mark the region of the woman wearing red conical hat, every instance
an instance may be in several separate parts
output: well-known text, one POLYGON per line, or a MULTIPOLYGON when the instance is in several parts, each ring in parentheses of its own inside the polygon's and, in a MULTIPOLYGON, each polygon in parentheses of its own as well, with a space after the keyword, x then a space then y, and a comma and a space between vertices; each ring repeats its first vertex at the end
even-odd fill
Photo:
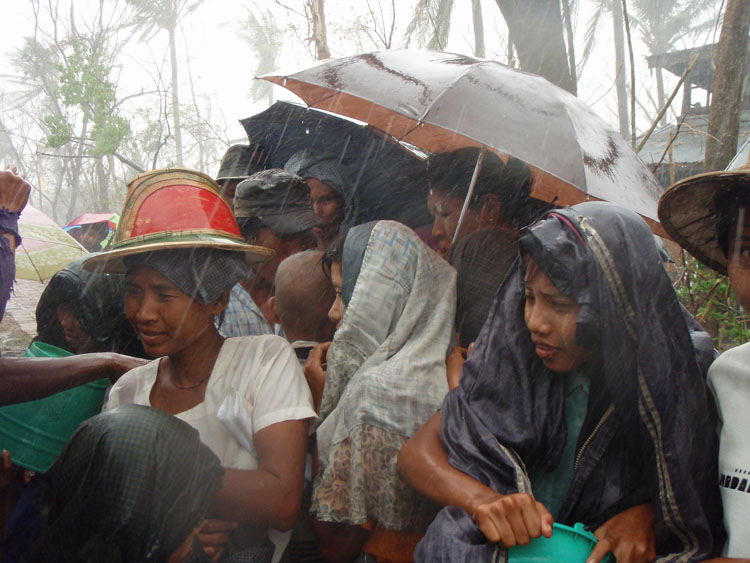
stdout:
POLYGON ((221 488, 213 498, 209 518, 198 538, 208 554, 248 552, 259 561, 268 560, 282 552, 299 509, 302 490, 308 420, 315 416, 309 391, 294 352, 286 341, 274 335, 224 339, 213 322, 226 308, 230 287, 249 275, 248 264, 271 258, 272 251, 244 243, 231 211, 213 181, 201 173, 179 169, 150 171, 132 181, 111 250, 91 258, 85 265, 126 274, 125 312, 149 354, 157 359, 124 375, 111 390, 108 408, 125 403, 147 404, 177 416, 199 430, 202 441, 218 456, 225 470, 221 488))

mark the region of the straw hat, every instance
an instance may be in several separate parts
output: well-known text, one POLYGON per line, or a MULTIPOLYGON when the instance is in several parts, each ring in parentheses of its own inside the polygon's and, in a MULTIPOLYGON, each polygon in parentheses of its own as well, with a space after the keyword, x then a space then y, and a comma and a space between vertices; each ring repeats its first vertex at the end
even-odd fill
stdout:
POLYGON ((93 256, 84 262, 84 268, 89 270, 101 263, 103 271, 111 273, 122 273, 127 270, 121 259, 127 255, 168 249, 209 248, 244 252, 248 264, 264 262, 273 256, 273 250, 247 244, 242 237, 231 209, 221 197, 218 185, 208 176, 199 172, 185 169, 174 168, 150 171, 136 177, 128 186, 128 192, 110 250, 93 256))
POLYGON ((669 236, 704 264, 723 274, 727 274, 727 259, 718 241, 716 228, 717 204, 721 197, 737 187, 744 186, 750 192, 750 163, 743 154, 741 158, 735 158, 729 165, 726 170, 704 173, 681 180, 670 187, 661 197, 658 208, 659 220, 669 236))

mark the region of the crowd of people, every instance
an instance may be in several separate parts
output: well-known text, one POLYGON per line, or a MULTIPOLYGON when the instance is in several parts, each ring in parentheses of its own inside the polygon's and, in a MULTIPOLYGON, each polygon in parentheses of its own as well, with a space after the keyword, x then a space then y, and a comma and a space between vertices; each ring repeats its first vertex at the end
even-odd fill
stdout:
MULTIPOLYGON (((357 205, 348 175, 334 156, 299 151, 281 168, 268 168, 268 154, 258 146, 238 145, 229 148, 214 179, 198 171, 172 169, 149 171, 130 182, 117 229, 106 251, 94 253, 59 272, 46 289, 37 309, 38 339, 75 355, 60 359, 0 358, 0 405, 28 401, 102 377, 113 380, 101 413, 80 425, 49 470, 38 476, 13 465, 13 451, 3 452, 0 465, 2 561, 350 561, 363 562, 506 561, 513 547, 556 534, 554 525, 582 523, 599 539, 587 561, 597 563, 611 553, 619 561, 720 561, 750 557, 747 450, 743 439, 749 342, 717 357, 710 336, 678 301, 650 228, 636 213, 601 201, 560 208, 531 198, 532 173, 524 163, 486 152, 471 197, 468 188, 480 151, 472 147, 428 157, 426 205, 435 219, 431 229, 384 219, 348 227, 347 217, 357 205)), ((693 177, 670 188, 661 200, 660 219, 672 238, 709 266, 727 274, 742 308, 750 309, 750 171, 739 171, 693 177)), ((12 170, 0 172, 0 315, 11 291, 18 216, 28 199, 29 185, 12 170)))

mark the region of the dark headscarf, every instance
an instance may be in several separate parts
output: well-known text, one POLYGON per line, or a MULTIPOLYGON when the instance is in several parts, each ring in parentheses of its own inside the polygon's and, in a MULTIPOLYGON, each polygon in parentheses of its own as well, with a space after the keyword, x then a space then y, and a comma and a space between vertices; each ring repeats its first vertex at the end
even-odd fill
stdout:
POLYGON ((169 280, 180 290, 203 305, 210 303, 241 280, 251 276, 251 272, 243 257, 242 253, 208 248, 198 248, 194 249, 171 249, 126 256, 123 260, 128 269, 140 266, 145 266, 153 268, 169 280))
POLYGON ((177 418, 158 410, 139 405, 123 405, 98 415, 81 424, 49 471, 44 475, 40 502, 46 526, 26 561, 53 561, 125 563, 147 561, 166 561, 204 517, 211 499, 220 488, 222 472, 218 459, 201 441, 197 431, 177 418))
POLYGON ((63 330, 58 320, 57 311, 63 304, 71 307, 83 330, 96 344, 95 351, 108 351, 142 357, 146 357, 141 344, 126 317, 123 308, 124 289, 123 276, 83 270, 82 262, 90 256, 85 256, 72 262, 53 276, 44 290, 37 305, 36 314, 38 340, 64 349, 68 349, 63 330))
MULTIPOLYGON (((594 408, 598 417, 609 403, 613 408, 613 418, 622 438, 618 445, 629 450, 623 459, 634 466, 645 486, 644 500, 653 504, 657 554, 668 559, 700 560, 710 555, 713 545, 712 530, 718 516, 715 417, 704 380, 704 367, 697 359, 711 358, 711 350, 695 350, 694 343, 711 344, 678 302, 647 225, 634 213, 610 204, 596 202, 551 212, 519 241, 522 255, 527 255, 545 272, 557 289, 582 305, 577 318, 576 344, 596 351, 590 362, 591 394, 585 427, 594 408)), ((443 435, 451 465, 504 494, 529 491, 528 474, 554 469, 559 463, 566 437, 563 390, 564 375, 550 372, 536 355, 524 318, 523 260, 518 259, 500 288, 494 306, 462 371, 460 385, 447 396, 442 407, 443 435)), ((446 507, 435 520, 418 552, 422 560, 443 560, 437 554, 450 548, 450 556, 464 561, 466 553, 490 555, 497 547, 486 543, 466 512, 446 507), (454 533, 457 527, 475 539, 463 543, 444 539, 454 533)), ((578 515, 569 495, 560 512, 589 523, 604 521, 606 511, 619 502, 616 498, 587 499, 588 513, 578 515)), ((630 491, 619 490, 620 499, 630 491)))
POLYGON ((352 225, 352 221, 357 217, 359 212, 354 181, 350 178, 346 167, 337 155, 322 153, 314 153, 305 149, 294 154, 284 165, 284 169, 294 173, 305 179, 313 178, 325 184, 335 192, 340 195, 343 201, 343 206, 341 210, 342 218, 342 224, 345 228, 352 225))

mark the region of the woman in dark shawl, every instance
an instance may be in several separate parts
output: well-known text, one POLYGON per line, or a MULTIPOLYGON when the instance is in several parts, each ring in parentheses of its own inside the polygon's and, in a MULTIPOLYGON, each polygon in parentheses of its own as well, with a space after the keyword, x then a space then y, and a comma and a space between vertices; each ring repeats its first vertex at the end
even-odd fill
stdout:
POLYGON ((702 376, 713 354, 705 334, 680 306, 661 262, 648 226, 634 213, 599 201, 551 212, 519 240, 521 255, 500 288, 496 301, 461 374, 460 385, 445 398, 442 410, 402 450, 399 463, 412 484, 446 506, 431 525, 415 556, 422 561, 504 561, 508 554, 499 540, 510 546, 551 532, 551 519, 567 524, 583 521, 601 539, 594 561, 611 548, 619 560, 694 561, 712 555, 713 529, 719 517, 716 459, 715 414, 702 376), (574 321, 569 349, 581 352, 577 363, 559 364, 560 353, 535 325, 533 309, 544 298, 560 316, 565 306, 574 321), (588 389, 578 421, 571 405, 571 389, 576 381, 588 389), (549 281, 547 289, 538 290, 537 276, 549 281))
POLYGON ((223 472, 215 455, 201 443, 198 432, 187 424, 164 412, 144 406, 124 405, 92 418, 80 425, 55 463, 43 477, 41 496, 42 512, 46 522, 39 540, 25 561, 105 562, 116 563, 183 560, 170 558, 188 539, 204 518, 212 498, 219 489, 223 472))
POLYGON ((89 257, 83 257, 73 261, 54 275, 43 292, 37 305, 36 312, 38 340, 76 353, 93 352, 113 352, 145 358, 146 354, 124 312, 123 303, 125 290, 122 276, 96 271, 83 270, 82 263, 89 257))

